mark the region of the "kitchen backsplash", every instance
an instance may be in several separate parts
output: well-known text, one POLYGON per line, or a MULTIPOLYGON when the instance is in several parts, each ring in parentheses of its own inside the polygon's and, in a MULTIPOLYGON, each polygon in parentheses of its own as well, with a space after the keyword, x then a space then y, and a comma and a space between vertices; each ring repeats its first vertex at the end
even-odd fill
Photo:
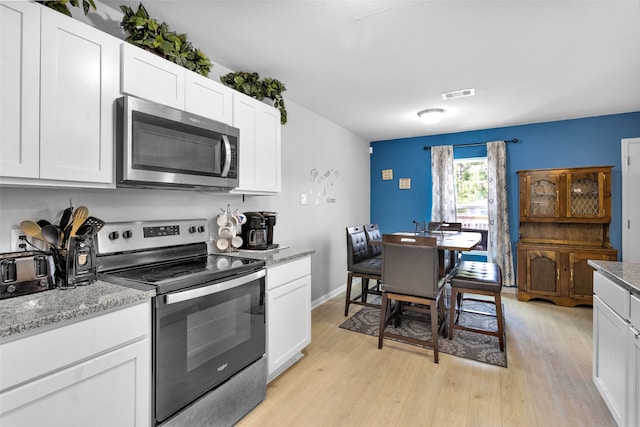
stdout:
POLYGON ((2 197, 2 204, 0 212, 0 252, 11 252, 11 229, 19 228, 22 221, 28 219, 35 221, 43 219, 53 222, 59 221, 62 211, 69 206, 70 199, 75 207, 83 205, 90 209, 90 214, 107 222, 120 221, 166 219, 171 218, 206 218, 213 222, 220 211, 220 207, 228 204, 242 211, 267 210, 274 209, 272 196, 246 197, 243 204, 242 196, 211 193, 165 190, 115 189, 108 190, 96 189, 87 190, 73 189, 9 188, 3 186, 0 190, 2 197))

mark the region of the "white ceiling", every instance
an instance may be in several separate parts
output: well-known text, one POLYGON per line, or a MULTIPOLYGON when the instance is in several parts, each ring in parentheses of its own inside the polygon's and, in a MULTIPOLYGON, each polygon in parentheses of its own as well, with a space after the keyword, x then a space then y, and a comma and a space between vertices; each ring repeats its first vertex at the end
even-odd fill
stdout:
MULTIPOLYGON (((194 46, 204 51, 212 61, 233 70, 256 71, 262 76, 277 78, 287 86, 284 97, 370 140, 378 140, 447 133, 636 111, 640 111, 640 0, 560 1, 435 1, 397 0, 377 1, 267 0, 151 1, 143 2, 151 17, 167 22, 171 30, 187 33, 194 46), (418 120, 416 113, 424 108, 445 108, 449 114, 438 124, 427 126, 418 120), (475 87, 475 97, 443 100, 440 93, 475 87)), ((111 7, 127 4, 136 10, 140 1, 102 0, 111 7)))

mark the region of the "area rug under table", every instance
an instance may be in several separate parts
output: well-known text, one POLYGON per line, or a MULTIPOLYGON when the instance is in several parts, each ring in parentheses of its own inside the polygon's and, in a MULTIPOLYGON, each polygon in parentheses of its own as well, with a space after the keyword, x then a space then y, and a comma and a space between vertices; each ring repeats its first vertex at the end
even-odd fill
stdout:
MULTIPOLYGON (((448 354, 499 366, 507 367, 506 352, 506 336, 505 340, 505 352, 500 352, 499 343, 498 337, 465 331, 455 330, 453 340, 440 336, 438 341, 439 351, 448 354)), ((344 329, 378 337, 380 314, 379 308, 364 307, 339 326, 344 329)), ((425 316, 427 322, 404 319, 398 328, 388 325, 386 331, 423 340, 431 336, 430 316, 425 316)), ((496 317, 472 313, 462 312, 458 323, 466 326, 497 331, 496 317)), ((491 313, 495 313, 495 305, 472 301, 466 301, 463 306, 467 310, 473 310, 491 313)))

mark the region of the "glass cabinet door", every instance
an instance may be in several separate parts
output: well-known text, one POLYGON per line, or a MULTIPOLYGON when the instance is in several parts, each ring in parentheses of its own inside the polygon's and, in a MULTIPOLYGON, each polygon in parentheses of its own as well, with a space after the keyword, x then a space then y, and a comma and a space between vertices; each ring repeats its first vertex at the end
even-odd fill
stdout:
POLYGON ((567 196, 568 208, 567 217, 573 217, 595 218, 605 216, 603 198, 603 193, 605 174, 601 172, 585 172, 583 173, 573 173, 567 175, 567 196))
POLYGON ((559 189, 559 175, 547 175, 533 176, 529 175, 525 177, 525 185, 528 193, 527 202, 524 213, 526 217, 532 218, 536 217, 553 218, 560 216, 559 189))

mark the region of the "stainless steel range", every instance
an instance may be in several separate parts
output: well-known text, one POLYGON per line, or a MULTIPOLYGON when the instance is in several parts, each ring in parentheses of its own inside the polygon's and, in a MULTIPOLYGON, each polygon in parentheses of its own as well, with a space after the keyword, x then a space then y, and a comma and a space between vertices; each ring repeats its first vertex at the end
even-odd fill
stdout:
POLYGON ((266 394, 265 317, 265 262, 222 255, 207 255, 208 220, 182 220, 107 223, 98 235, 97 262, 101 280, 140 289, 156 289, 152 315, 153 377, 153 406, 156 426, 231 426, 263 400, 266 394))

